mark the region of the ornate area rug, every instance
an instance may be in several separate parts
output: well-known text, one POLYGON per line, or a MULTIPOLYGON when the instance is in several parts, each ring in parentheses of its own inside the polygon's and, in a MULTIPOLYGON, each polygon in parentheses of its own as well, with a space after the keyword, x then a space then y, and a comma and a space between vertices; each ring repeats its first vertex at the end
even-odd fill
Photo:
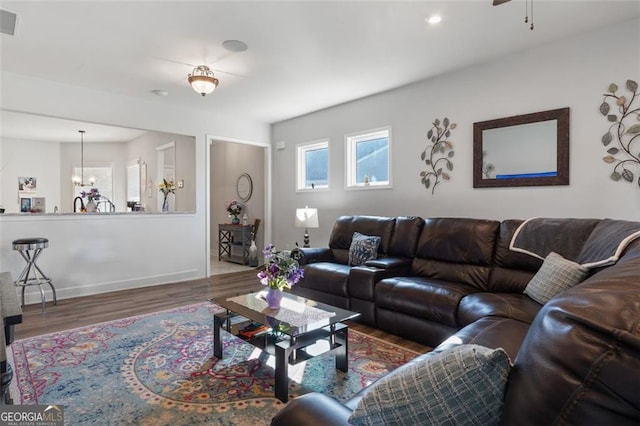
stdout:
MULTIPOLYGON (((15 372, 12 393, 15 404, 55 404, 64 405, 66 424, 190 425, 204 423, 222 425, 258 425, 269 424, 271 417, 285 405, 274 397, 274 358, 224 331, 224 360, 218 360, 212 356, 212 314, 222 309, 206 302, 166 311, 108 322, 16 341, 11 346, 9 356, 15 372)), ((416 352, 349 330, 349 373, 344 373, 335 369, 335 356, 330 352, 289 368, 289 394, 295 396, 315 390, 344 401, 371 382, 417 356, 416 352)))

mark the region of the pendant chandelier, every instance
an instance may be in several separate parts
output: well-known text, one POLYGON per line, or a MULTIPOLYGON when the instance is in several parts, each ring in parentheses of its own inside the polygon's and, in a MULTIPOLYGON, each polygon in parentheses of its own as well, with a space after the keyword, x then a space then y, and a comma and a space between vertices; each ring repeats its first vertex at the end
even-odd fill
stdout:
POLYGON ((85 185, 84 180, 84 134, 87 132, 83 130, 77 130, 80 134, 81 142, 81 172, 80 177, 74 176, 73 181, 74 185, 83 187, 84 186, 93 186, 94 182, 90 181, 88 185, 85 185))
POLYGON ((188 80, 192 88, 198 93, 204 96, 213 92, 216 88, 219 82, 219 81, 215 76, 208 66, 201 65, 194 68, 191 74, 188 75, 188 80))

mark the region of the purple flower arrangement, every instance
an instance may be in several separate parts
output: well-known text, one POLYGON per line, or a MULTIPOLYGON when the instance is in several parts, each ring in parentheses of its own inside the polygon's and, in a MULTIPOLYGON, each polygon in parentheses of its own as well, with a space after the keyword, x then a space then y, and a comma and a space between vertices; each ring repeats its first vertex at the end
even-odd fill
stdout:
POLYGON ((82 198, 88 198, 89 201, 95 201, 99 200, 101 196, 98 189, 96 188, 92 188, 88 191, 81 191, 80 194, 82 198))
POLYGON ((236 200, 232 200, 228 205, 226 210, 229 214, 229 217, 237 217, 242 211, 243 207, 244 207, 242 203, 241 203, 236 200))
POLYGON ((273 244, 268 244, 263 251, 266 262, 264 269, 257 275, 261 284, 270 288, 280 290, 289 289, 304 277, 304 271, 299 265, 298 261, 292 257, 290 252, 278 252, 273 244))

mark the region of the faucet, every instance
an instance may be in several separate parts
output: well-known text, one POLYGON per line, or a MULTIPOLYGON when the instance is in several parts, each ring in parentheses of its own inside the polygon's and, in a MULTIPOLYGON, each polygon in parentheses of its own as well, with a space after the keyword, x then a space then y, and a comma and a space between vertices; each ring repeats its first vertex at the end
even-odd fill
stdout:
POLYGON ((79 199, 80 203, 80 211, 84 213, 85 209, 84 203, 82 199, 82 197, 78 196, 76 197, 75 198, 73 204, 73 211, 76 212, 77 210, 77 202, 79 199))

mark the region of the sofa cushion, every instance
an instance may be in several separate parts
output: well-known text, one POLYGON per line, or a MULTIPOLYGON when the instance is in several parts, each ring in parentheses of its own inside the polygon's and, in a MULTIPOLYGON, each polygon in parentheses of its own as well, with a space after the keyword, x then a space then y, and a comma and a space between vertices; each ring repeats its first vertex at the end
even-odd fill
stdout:
POLYGON ((354 232, 349 251, 349 265, 354 266, 362 265, 369 260, 377 258, 377 252, 381 239, 379 236, 370 236, 361 234, 358 232, 354 232))
POLYGON ((375 285, 375 298, 376 306, 394 312, 407 314, 420 319, 434 321, 447 326, 457 328, 457 310, 461 299, 465 296, 479 291, 473 287, 465 284, 421 277, 395 277, 381 280, 375 285))
POLYGON ((484 291, 488 289, 489 278, 500 222, 488 220, 461 218, 430 218, 425 220, 421 234, 417 244, 416 255, 412 264, 412 274, 426 277, 467 284, 484 291))
POLYGON ((343 264, 328 262, 319 262, 304 266, 304 273, 305 277, 293 287, 295 292, 295 288, 307 288, 334 295, 348 297, 347 283, 350 267, 343 264))
POLYGON ((540 267, 543 260, 525 254, 510 250, 509 247, 514 234, 523 221, 511 219, 501 222, 494 256, 489 286, 487 290, 491 292, 512 293, 522 293, 528 283, 540 267))
POLYGON ((509 358, 502 349, 491 349, 476 345, 461 345, 448 350, 424 357, 422 361, 403 366, 376 382, 371 390, 361 399, 348 421, 355 425, 385 425, 392 424, 413 425, 436 424, 499 425, 500 421, 504 391, 510 367, 509 358))
POLYGON ((524 293, 539 303, 544 304, 555 296, 580 283, 588 276, 589 270, 581 265, 566 259, 554 252, 550 252, 540 269, 525 288, 524 293))
POLYGON ((406 216, 400 216, 396 218, 395 225, 388 253, 390 256, 412 258, 415 254, 417 242, 424 224, 424 220, 420 217, 406 216))
POLYGON ((611 265, 617 262, 620 256, 631 242, 640 237, 640 223, 627 221, 607 219, 603 219, 595 228, 590 235, 576 260, 579 263, 588 268, 593 268, 611 265))
POLYGON ((593 230, 600 221, 599 219, 546 218, 530 218, 523 222, 514 233, 510 246, 511 250, 527 254, 542 260, 552 251, 553 251, 568 259, 576 259, 593 230))
POLYGON ((507 354, 513 364, 524 340, 530 327, 530 323, 527 323, 513 319, 494 316, 487 316, 476 321, 462 328, 440 343, 434 350, 436 352, 441 351, 464 344, 475 344, 494 349, 499 348, 503 349, 507 354))
POLYGON ((461 299, 458 309, 458 325, 465 326, 485 317, 494 316, 509 318, 531 324, 541 308, 541 305, 523 293, 482 293, 470 294, 461 299))
MULTIPOLYGON (((351 240, 354 232, 358 232, 365 235, 373 235, 381 237, 381 241, 378 249, 379 255, 387 255, 395 224, 395 217, 366 216, 342 216, 336 219, 329 240, 329 249, 348 252, 351 244, 351 240)), ((348 257, 344 263, 347 263, 348 257)))

